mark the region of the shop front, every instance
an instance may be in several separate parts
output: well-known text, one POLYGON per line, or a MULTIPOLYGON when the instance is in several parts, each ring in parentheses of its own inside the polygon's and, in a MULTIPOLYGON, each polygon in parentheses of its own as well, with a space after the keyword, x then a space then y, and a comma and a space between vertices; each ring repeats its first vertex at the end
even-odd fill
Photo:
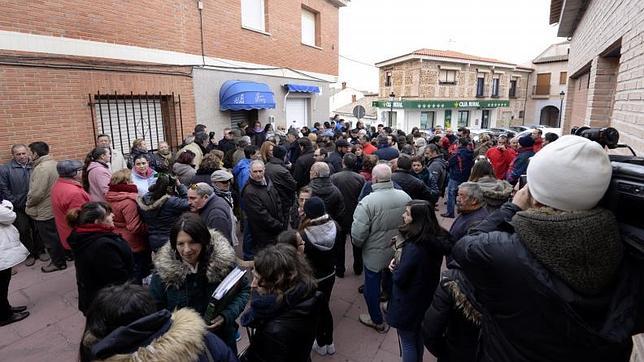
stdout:
MULTIPOLYGON (((395 121, 393 127, 407 131, 415 127, 426 130, 438 127, 455 129, 461 127, 466 127, 474 129, 495 127, 497 121, 502 114, 502 109, 510 106, 509 100, 447 100, 443 101, 423 100, 403 100, 393 102, 393 107, 391 101, 374 101, 372 106, 378 109, 378 115, 384 117, 381 119, 386 121, 392 112, 392 119, 395 121)), ((379 120, 379 123, 387 123, 379 120)))

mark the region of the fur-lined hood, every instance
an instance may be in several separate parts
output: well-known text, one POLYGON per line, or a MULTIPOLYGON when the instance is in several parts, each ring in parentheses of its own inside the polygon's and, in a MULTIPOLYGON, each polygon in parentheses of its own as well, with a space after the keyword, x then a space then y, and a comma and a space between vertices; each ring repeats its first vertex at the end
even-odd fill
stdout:
POLYGON ((337 228, 335 222, 326 214, 318 218, 312 219, 310 224, 304 229, 304 231, 309 241, 317 248, 323 251, 328 251, 332 249, 336 240, 337 228))
POLYGON ((138 207, 143 211, 149 211, 161 208, 170 197, 170 195, 164 195, 156 201, 152 201, 150 192, 144 196, 140 196, 136 199, 138 207))
MULTIPOLYGON (((234 251, 225 237, 219 232, 214 230, 210 230, 211 236, 211 244, 212 250, 206 272, 207 279, 211 283, 217 283, 224 279, 236 264, 236 257, 234 251)), ((190 271, 189 266, 179 259, 177 259, 176 252, 171 247, 169 242, 159 249, 154 258, 154 263, 156 271, 161 279, 167 287, 171 287, 180 288, 183 284, 190 271)))
POLYGON ((499 207, 504 203, 508 201, 513 191, 513 186, 508 182, 504 180, 499 180, 493 177, 488 176, 484 176, 477 181, 477 183, 480 187, 487 204, 495 208, 499 207))
POLYGON ((475 301, 468 299, 473 297, 471 286, 465 276, 461 274, 460 269, 448 269, 442 273, 440 284, 451 296, 453 298, 456 309, 469 321, 475 325, 480 326, 482 318, 481 313, 478 308, 475 301))
MULTIPOLYGON (((164 323, 159 331, 143 331, 152 333, 151 337, 160 334, 148 344, 139 346, 133 353, 118 353, 104 359, 96 359, 96 361, 116 362, 135 361, 139 362, 178 361, 197 361, 200 355, 205 352, 206 346, 204 339, 206 332, 206 325, 200 315, 191 309, 185 308, 174 311, 168 322, 172 323, 168 326, 164 323), (169 329, 163 331, 164 327, 169 329)), ((107 351, 125 347, 120 342, 127 338, 131 330, 142 333, 141 329, 136 327, 143 320, 138 320, 130 325, 117 329, 98 342, 92 334, 86 333, 83 338, 82 343, 87 346, 92 346, 92 355, 104 355, 107 351)), ((163 311, 143 318, 156 318, 163 322, 169 312, 163 311)))

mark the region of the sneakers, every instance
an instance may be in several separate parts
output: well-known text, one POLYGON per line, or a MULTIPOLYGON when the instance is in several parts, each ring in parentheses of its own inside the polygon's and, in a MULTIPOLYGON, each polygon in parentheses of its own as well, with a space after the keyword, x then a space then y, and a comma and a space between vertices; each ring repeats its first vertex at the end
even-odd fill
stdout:
POLYGON ((22 311, 24 312, 12 313, 7 320, 0 320, 0 326, 4 326, 13 323, 20 321, 28 317, 30 313, 27 311, 22 311))
POLYGON ((46 262, 50 260, 50 256, 46 253, 42 252, 38 257, 39 260, 43 262, 46 262))
POLYGON ((312 348, 313 351, 322 356, 327 355, 328 352, 326 344, 325 346, 319 346, 317 343, 317 341, 314 341, 312 348))
POLYGON ((56 266, 55 264, 51 263, 46 266, 43 266, 40 270, 44 273, 48 273, 57 271, 61 270, 65 270, 67 266, 64 264, 60 266, 56 266))
POLYGON ((377 324, 373 322, 368 314, 361 314, 359 317, 359 321, 366 326, 370 327, 374 329, 379 333, 381 334, 385 334, 389 331, 389 326, 384 322, 377 324))
POLYGON ((34 265, 36 260, 35 256, 29 255, 25 261, 25 265, 29 267, 34 265))

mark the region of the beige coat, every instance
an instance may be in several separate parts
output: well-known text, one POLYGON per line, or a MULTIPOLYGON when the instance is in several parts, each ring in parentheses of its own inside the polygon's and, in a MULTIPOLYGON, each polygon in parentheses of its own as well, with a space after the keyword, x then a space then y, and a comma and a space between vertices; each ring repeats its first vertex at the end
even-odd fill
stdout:
POLYGON ((199 166, 200 165, 203 158, 203 153, 199 145, 194 142, 191 143, 185 146, 180 150, 177 153, 176 157, 178 158, 179 155, 186 150, 190 150, 191 151, 195 154, 195 159, 194 157, 193 163, 195 166, 195 170, 198 170, 199 166))
POLYGON ((51 193, 51 188, 58 178, 58 173, 56 168, 57 163, 50 154, 39 158, 33 162, 33 170, 30 180, 29 191, 27 197, 25 212, 35 220, 41 221, 53 219, 54 217, 52 210, 51 193))

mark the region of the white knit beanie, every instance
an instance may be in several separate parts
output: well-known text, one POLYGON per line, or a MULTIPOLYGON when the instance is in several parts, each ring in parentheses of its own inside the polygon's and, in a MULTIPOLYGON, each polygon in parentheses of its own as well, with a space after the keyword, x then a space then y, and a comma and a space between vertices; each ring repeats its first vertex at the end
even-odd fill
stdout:
POLYGON ((571 135, 565 135, 546 146, 530 159, 527 171, 527 181, 530 192, 536 201, 542 204, 556 209, 568 211, 587 210, 596 206, 605 193, 611 180, 612 170, 608 155, 599 144, 583 137, 571 135))

